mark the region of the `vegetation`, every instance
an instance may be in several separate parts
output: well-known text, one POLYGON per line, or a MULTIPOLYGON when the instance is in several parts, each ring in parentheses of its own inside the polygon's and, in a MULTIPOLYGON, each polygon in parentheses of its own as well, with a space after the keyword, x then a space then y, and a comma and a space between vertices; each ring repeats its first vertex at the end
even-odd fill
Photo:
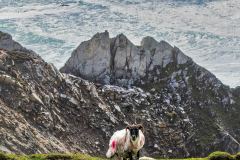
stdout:
POLYGON ((160 160, 210 160, 207 158, 186 158, 184 159, 157 159, 160 160))
MULTIPOLYGON (((108 160, 104 158, 94 157, 84 154, 77 153, 73 154, 52 153, 50 154, 38 154, 26 155, 8 154, 1 152, 0 153, 0 160, 108 160)), ((225 152, 221 152, 217 151, 210 154, 208 157, 204 158, 194 158, 176 159, 171 159, 174 160, 240 160, 240 153, 238 153, 235 155, 230 155, 230 154, 225 152)), ((157 159, 160 160, 172 160, 170 159, 157 159)))
POLYGON ((240 152, 238 152, 235 156, 235 160, 240 160, 240 152))
POLYGON ((218 151, 219 152, 214 152, 212 153, 208 156, 209 160, 234 160, 235 159, 234 156, 233 156, 230 154, 226 152, 222 152, 218 151))
POLYGON ((75 153, 77 154, 64 154, 60 153, 42 154, 24 155, 11 154, 7 154, 0 152, 0 160, 107 160, 102 158, 89 156, 90 155, 75 153))

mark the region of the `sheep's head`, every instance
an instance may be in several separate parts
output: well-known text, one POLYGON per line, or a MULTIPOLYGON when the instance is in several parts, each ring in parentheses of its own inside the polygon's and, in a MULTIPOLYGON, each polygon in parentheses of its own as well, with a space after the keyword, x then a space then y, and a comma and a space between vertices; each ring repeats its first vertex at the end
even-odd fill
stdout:
POLYGON ((128 129, 130 131, 131 141, 136 141, 138 139, 139 135, 139 131, 140 129, 143 133, 143 126, 140 124, 136 124, 138 125, 129 125, 125 128, 128 129))

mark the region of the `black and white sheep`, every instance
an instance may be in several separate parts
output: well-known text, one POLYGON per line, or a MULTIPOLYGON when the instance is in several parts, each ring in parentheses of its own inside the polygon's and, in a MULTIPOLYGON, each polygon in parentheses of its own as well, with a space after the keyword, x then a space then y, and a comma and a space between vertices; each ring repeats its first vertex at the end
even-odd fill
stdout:
POLYGON ((133 154, 137 156, 138 159, 140 155, 140 150, 143 146, 145 142, 145 138, 143 132, 143 126, 139 124, 137 125, 128 125, 126 128, 115 132, 112 136, 109 143, 109 148, 106 154, 107 158, 111 158, 113 157, 117 160, 124 160, 127 158, 129 158, 131 160, 132 160, 132 156, 133 154))

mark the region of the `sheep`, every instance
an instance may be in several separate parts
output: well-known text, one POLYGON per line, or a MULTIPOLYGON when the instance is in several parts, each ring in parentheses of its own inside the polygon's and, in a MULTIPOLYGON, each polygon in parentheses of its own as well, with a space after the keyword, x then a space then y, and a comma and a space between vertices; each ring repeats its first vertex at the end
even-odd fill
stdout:
POLYGON ((143 146, 145 142, 145 138, 143 132, 143 126, 139 124, 137 125, 128 125, 126 128, 115 132, 112 136, 109 143, 109 148, 106 154, 106 157, 109 158, 115 157, 116 160, 126 160, 126 158, 129 158, 131 160, 132 160, 132 154, 137 155, 138 160, 140 155, 140 150, 143 146))

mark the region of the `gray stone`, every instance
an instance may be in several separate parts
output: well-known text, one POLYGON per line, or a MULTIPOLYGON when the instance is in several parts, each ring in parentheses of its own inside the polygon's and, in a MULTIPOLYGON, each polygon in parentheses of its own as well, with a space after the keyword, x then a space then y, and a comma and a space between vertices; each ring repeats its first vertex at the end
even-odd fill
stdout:
MULTIPOLYGON (((191 60, 188 56, 184 55, 177 47, 173 47, 165 41, 158 42, 151 37, 146 37, 141 41, 141 46, 137 46, 132 43, 125 35, 121 34, 111 39, 109 38, 109 34, 106 30, 104 33, 96 33, 91 40, 81 43, 77 49, 73 51, 72 55, 64 66, 61 70, 62 72, 69 73, 86 78, 92 81, 100 82, 106 84, 116 84, 124 86, 132 86, 137 82, 145 85, 145 81, 141 79, 146 79, 149 75, 156 67, 165 68, 168 64, 172 63, 179 64, 184 64, 191 60)), ((155 82, 157 82, 159 78, 154 77, 155 82)))
MULTIPOLYGON (((26 154, 35 153, 62 152, 81 152, 104 156, 108 146, 109 140, 114 131, 124 128, 128 124, 143 123, 146 142, 142 151, 143 155, 154 157, 169 157, 173 158, 206 156, 211 152, 217 150, 223 150, 235 153, 239 151, 239 131, 240 95, 239 88, 231 89, 223 84, 210 72, 194 63, 190 58, 186 56, 178 49, 163 41, 159 42, 150 37, 144 38, 140 46, 135 46, 122 34, 110 40, 108 32, 95 35, 92 40, 84 42, 74 51, 74 58, 68 61, 66 69, 70 72, 74 71, 74 63, 82 68, 75 73, 87 74, 82 77, 74 76, 70 74, 61 73, 52 65, 48 64, 35 54, 28 51, 18 51, 0 50, 0 127, 0 139, 1 145, 0 150, 16 153, 22 153, 26 154), (112 83, 127 84, 127 87, 112 85, 106 85, 90 82, 82 78, 92 78, 96 81, 105 80, 112 83), (101 56, 105 57, 105 60, 101 60, 101 56), (145 85, 140 85, 137 81, 141 82, 145 85), (88 65, 84 66, 83 61, 88 65), (95 60, 100 60, 99 64, 95 60), (112 58, 113 52, 115 58, 112 58)), ((13 42, 9 42, 9 48, 14 48, 13 42)), ((7 39, 12 39, 6 35, 7 39)))

